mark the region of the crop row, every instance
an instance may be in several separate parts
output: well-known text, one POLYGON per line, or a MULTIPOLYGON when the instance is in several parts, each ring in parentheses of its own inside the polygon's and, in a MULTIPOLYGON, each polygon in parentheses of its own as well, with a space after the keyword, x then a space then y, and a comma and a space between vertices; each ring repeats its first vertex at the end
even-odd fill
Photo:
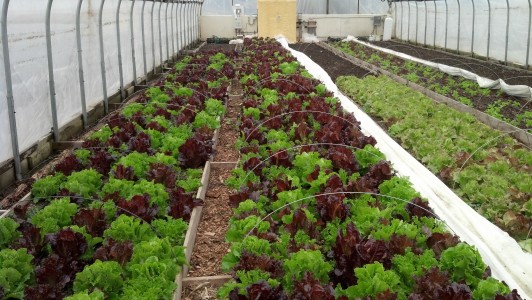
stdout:
MULTIPOLYGON (((381 68, 440 94, 482 111, 496 118, 521 128, 527 129, 532 127, 532 113, 528 107, 529 103, 524 99, 520 99, 506 95, 502 91, 498 90, 497 91, 479 87, 476 82, 460 77, 452 76, 428 66, 411 61, 402 59, 396 56, 379 51, 355 42, 337 42, 332 45, 348 54, 376 65, 381 68)), ((499 79, 495 70, 492 79, 499 79)))
POLYGON ((213 151, 213 131, 220 126, 219 117, 223 114, 228 83, 235 73, 231 57, 220 53, 216 55, 198 55, 186 58, 179 63, 156 84, 120 110, 107 117, 107 123, 86 138, 81 148, 68 153, 53 168, 53 173, 35 182, 32 188, 32 201, 15 207, 12 216, 0 220, 0 299, 133 299, 170 299, 176 287, 175 278, 185 261, 183 242, 193 207, 201 204, 195 193, 200 186, 203 167, 213 151))
POLYGON ((492 299, 521 299, 517 293, 490 276, 490 271, 475 248, 460 241, 432 211, 428 204, 411 186, 408 180, 397 176, 383 154, 375 146, 375 138, 362 134, 359 124, 352 114, 345 112, 336 98, 318 81, 312 78, 286 50, 272 40, 255 39, 244 41, 243 65, 240 74, 245 93, 240 124, 241 136, 236 143, 241 155, 238 167, 226 183, 237 191, 229 197, 235 211, 226 236, 232 247, 223 260, 222 268, 233 273, 235 279, 219 289, 218 297, 233 299, 492 299))
POLYGON ((518 241, 525 250, 532 253, 532 238, 529 233, 532 226, 532 177, 530 173, 532 162, 532 152, 509 137, 482 124, 471 115, 457 111, 442 104, 437 104, 425 96, 395 82, 386 76, 358 79, 354 77, 342 77, 337 80, 338 87, 347 95, 356 101, 369 114, 381 120, 391 136, 397 139, 404 148, 436 174, 466 202, 489 220, 507 232, 518 241))

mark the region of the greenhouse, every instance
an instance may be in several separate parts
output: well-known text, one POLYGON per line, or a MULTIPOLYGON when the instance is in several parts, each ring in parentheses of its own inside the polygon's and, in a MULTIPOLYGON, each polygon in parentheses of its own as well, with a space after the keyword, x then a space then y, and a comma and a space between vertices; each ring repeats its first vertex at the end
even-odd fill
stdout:
POLYGON ((532 0, 28 0, 0 0, 0 299, 170 299, 174 300, 219 299, 375 299, 487 299, 505 300, 532 299, 532 0))

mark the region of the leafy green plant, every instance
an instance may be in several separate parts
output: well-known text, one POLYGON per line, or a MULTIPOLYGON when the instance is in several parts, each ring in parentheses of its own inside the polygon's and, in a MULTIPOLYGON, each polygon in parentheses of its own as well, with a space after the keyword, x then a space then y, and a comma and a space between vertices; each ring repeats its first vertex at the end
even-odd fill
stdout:
POLYGON ((3 248, 8 245, 14 240, 20 236, 20 233, 16 229, 20 226, 17 222, 10 218, 5 217, 7 218, 1 218, 0 221, 0 248, 3 248))
POLYGON ((137 218, 125 215, 120 215, 116 220, 111 223, 109 228, 104 231, 104 238, 112 238, 118 241, 132 240, 135 244, 144 241, 149 240, 155 236, 155 234, 152 230, 149 224, 146 223, 137 218))
POLYGON ((220 127, 220 122, 221 121, 217 120, 217 117, 209 114, 205 111, 200 111, 196 116, 193 123, 193 127, 196 128, 206 127, 210 129, 216 129, 220 127))
POLYGON ((441 269, 448 271, 452 280, 456 282, 463 280, 469 285, 476 287, 479 283, 487 267, 484 263, 479 253, 475 248, 464 243, 459 243, 459 244, 443 251, 440 258, 441 269))
POLYGON ((77 172, 73 172, 61 186, 61 187, 66 189, 75 194, 80 195, 86 198, 89 198, 93 195, 97 194, 101 187, 102 183, 102 175, 95 170, 91 169, 88 169, 77 172))
POLYGON ((115 261, 104 261, 96 260, 96 262, 91 265, 85 267, 83 271, 77 274, 74 282, 73 289, 75 293, 81 293, 91 291, 97 289, 101 290, 109 299, 117 298, 121 290, 124 283, 122 269, 119 263, 115 261))
POLYGON ((479 281, 477 288, 473 290, 473 299, 478 300, 489 300, 494 299, 498 295, 503 296, 510 293, 510 289, 506 285, 499 281, 491 277, 487 278, 487 279, 479 281))
POLYGON ((77 213, 78 207, 75 203, 70 203, 70 199, 67 197, 65 198, 57 199, 52 201, 46 206, 41 210, 38 211, 31 219, 31 223, 37 227, 41 229, 41 235, 44 236, 45 234, 57 232, 59 230, 64 227, 72 224, 71 218, 77 213))
POLYGON ((48 198, 48 197, 53 196, 57 194, 61 188, 62 183, 66 180, 66 176, 61 173, 57 173, 57 174, 44 177, 36 181, 32 186, 32 194, 33 198, 37 201, 48 198))
POLYGON ((15 299, 24 299, 24 290, 27 284, 32 279, 34 271, 32 263, 33 257, 32 255, 28 254, 26 249, 12 250, 14 249, 2 249, 0 252, 0 286, 3 290, 3 296, 6 299, 14 298, 15 299))
POLYGON ((370 296, 374 297, 378 294, 387 291, 403 294, 397 298, 404 298, 404 292, 401 287, 400 277, 392 270, 385 270, 381 263, 377 262, 378 263, 367 264, 363 267, 354 269, 354 271, 358 280, 356 285, 349 287, 344 290, 338 287, 337 291, 339 296, 344 295, 351 299, 355 299, 370 296))
POLYGON ((291 254, 290 258, 284 261, 285 274, 283 278, 283 285, 289 290, 293 285, 294 281, 302 280, 306 272, 310 272, 316 279, 323 283, 329 282, 329 278, 328 273, 334 268, 331 264, 327 262, 320 251, 301 250, 291 254))

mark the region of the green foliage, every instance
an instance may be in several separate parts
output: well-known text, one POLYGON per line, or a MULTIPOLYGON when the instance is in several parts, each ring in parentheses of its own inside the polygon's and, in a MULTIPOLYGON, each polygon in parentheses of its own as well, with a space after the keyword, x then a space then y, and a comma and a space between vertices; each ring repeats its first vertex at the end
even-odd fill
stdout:
POLYGON ((20 233, 16 230, 20 226, 17 222, 10 218, 5 217, 7 218, 1 218, 0 221, 0 249, 5 247, 9 245, 12 241, 20 237, 20 233))
POLYGON ((270 223, 262 220, 259 216, 252 215, 240 220, 235 219, 230 222, 230 227, 227 232, 226 238, 228 242, 239 242, 248 235, 248 233, 254 229, 256 229, 258 233, 262 233, 267 232, 270 226, 270 223))
POLYGON ((92 196, 97 194, 100 189, 102 185, 102 175, 95 170, 91 169, 88 169, 77 172, 73 172, 61 186, 61 188, 67 189, 71 192, 82 196, 86 198, 90 198, 92 196))
POLYGON ((146 172, 150 169, 149 164, 154 161, 149 155, 145 153, 140 153, 135 151, 122 157, 118 160, 117 164, 121 164, 125 167, 132 167, 136 176, 140 178, 145 178, 146 172))
POLYGON ((28 254, 26 249, 13 250, 11 249, 4 249, 0 251, 0 285, 3 289, 5 299, 23 299, 24 291, 27 284, 32 279, 34 271, 32 263, 33 257, 29 254, 28 254))
POLYGON ((355 156, 361 168, 368 168, 368 167, 373 165, 380 161, 385 160, 385 155, 373 146, 369 144, 362 149, 357 149, 355 152, 355 156))
POLYGON ((154 220, 151 224, 154 228, 157 235, 162 238, 168 238, 172 245, 183 245, 185 235, 188 228, 188 223, 180 219, 174 219, 169 217, 165 220, 161 219, 154 220))
POLYGON ((262 280, 266 281, 271 287, 275 287, 279 285, 279 283, 276 279, 272 279, 270 273, 260 270, 253 270, 247 271, 241 270, 236 272, 237 277, 239 278, 239 282, 235 282, 231 281, 225 284, 218 290, 217 297, 220 299, 228 299, 230 292, 237 288, 238 288, 238 293, 245 296, 247 295, 246 288, 247 287, 262 280))
POLYGON ((96 289, 91 292, 85 291, 74 294, 71 296, 65 298, 65 300, 104 300, 105 298, 105 294, 101 291, 98 289, 96 289))
POLYGON ((487 279, 479 281, 477 288, 473 290, 473 300, 490 300, 494 299, 498 295, 503 296, 511 292, 509 288, 503 283, 492 277, 487 278, 487 279))
POLYGON ((375 297, 379 293, 384 292, 388 290, 393 293, 398 293, 403 294, 403 297, 399 296, 399 299, 404 298, 404 292, 401 288, 401 283, 400 278, 393 270, 385 270, 381 263, 377 262, 378 263, 367 264, 363 267, 359 268, 355 268, 355 273, 358 280, 356 285, 351 286, 344 290, 337 288, 338 296, 346 295, 350 299, 357 299, 369 296, 375 297))
POLYGON ((463 280, 469 285, 475 288, 481 280, 487 266, 484 263, 478 251, 472 246, 462 243, 443 251, 440 259, 441 269, 449 272, 451 279, 456 282, 463 280))
POLYGON ((230 249, 230 252, 223 257, 221 267, 224 272, 230 271, 240 260, 241 255, 244 250, 252 254, 261 255, 272 255, 272 246, 269 241, 251 235, 246 237, 240 242, 233 242, 230 249))
POLYGON ((291 254, 290 258, 284 261, 285 274, 283 278, 283 286, 289 290, 293 287, 294 281, 302 280, 306 272, 310 272, 314 277, 322 283, 326 283, 329 282, 329 278, 328 274, 334 267, 328 262, 320 251, 301 250, 291 254))
POLYGON ((216 99, 211 98, 205 101, 205 110, 207 114, 217 117, 217 116, 221 116, 225 113, 225 108, 223 104, 220 100, 216 100, 216 99))
POLYGON ((126 191, 126 199, 130 200, 133 196, 138 195, 148 194, 150 197, 149 201, 152 206, 157 205, 160 209, 161 213, 165 213, 168 206, 169 195, 166 191, 165 186, 159 183, 155 183, 152 181, 148 181, 143 179, 133 184, 130 189, 126 191))
POLYGON ((147 241, 156 236, 152 230, 149 224, 146 223, 137 218, 131 216, 121 215, 115 220, 111 223, 109 228, 104 231, 104 238, 113 238, 114 240, 121 241, 131 240, 135 244, 139 243, 143 241, 147 241))
POLYGON ((82 254, 82 259, 88 260, 92 260, 94 252, 97 247, 98 246, 102 243, 104 239, 101 237, 96 236, 96 237, 88 233, 85 227, 80 227, 76 225, 69 226, 69 228, 75 232, 80 233, 83 235, 88 245, 87 249, 83 255, 82 254))
POLYGON ((185 179, 180 179, 176 181, 176 185, 183 188, 186 192, 194 192, 198 190, 202 185, 201 181, 203 173, 203 169, 186 169, 186 174, 185 179))
POLYGON ((206 127, 210 129, 216 129, 220 127, 220 122, 217 118, 216 116, 208 114, 206 111, 200 111, 196 116, 192 124, 194 128, 197 128, 206 127))
POLYGON ((299 65, 300 64, 296 61, 291 61, 293 62, 284 62, 279 65, 279 69, 280 68, 282 73, 286 75, 290 75, 294 74, 298 71, 299 65))
POLYGON ((158 87, 150 87, 146 92, 146 94, 149 98, 151 103, 152 102, 156 102, 165 103, 169 101, 170 99, 171 98, 158 87))
POLYGON ((176 127, 174 126, 170 127, 161 142, 161 146, 159 151, 164 153, 167 152, 171 152, 174 157, 177 157, 179 149, 179 147, 185 143, 185 141, 193 135, 192 127, 188 125, 181 125, 176 127))
POLYGON ((74 281, 73 290, 76 293, 81 293, 98 289, 105 293, 108 298, 115 299, 117 298, 124 283, 123 280, 123 272, 121 267, 117 261, 103 261, 97 260, 92 265, 86 266, 82 272, 76 274, 76 277, 74 281))
POLYGON ((42 178, 36 181, 32 186, 32 196, 36 201, 48 198, 48 197, 53 196, 57 194, 61 188, 61 184, 66 180, 66 176, 61 173, 57 173, 56 175, 50 175, 42 178))
POLYGON ((409 248, 404 255, 397 255, 392 258, 392 262, 393 264, 392 269, 400 276, 401 280, 406 286, 410 287, 414 286, 415 282, 415 277, 421 276, 428 270, 433 267, 438 266, 438 261, 436 260, 434 252, 430 249, 425 251, 419 255, 414 254, 409 248))
MULTIPOLYGON (((101 142, 105 142, 113 135, 113 131, 111 129, 108 125, 105 125, 97 131, 93 132, 89 137, 89 139, 98 140, 101 142)), ((142 110, 142 105, 140 104, 136 104, 139 105, 140 105, 142 110)), ((128 108, 127 106, 124 110, 128 108)), ((134 113, 130 114, 133 115, 133 114, 134 113)))
POLYGON ((54 233, 58 231, 63 227, 68 226, 72 224, 71 218, 77 213, 78 207, 75 203, 70 203, 70 199, 67 197, 59 199, 51 201, 52 202, 40 210, 31 218, 31 223, 37 227, 41 229, 41 235, 43 236, 49 233, 54 233))
POLYGON ((260 109, 254 107, 250 107, 248 108, 244 108, 243 112, 244 116, 251 116, 253 119, 258 120, 260 119, 260 113, 261 115, 260 109))
POLYGON ((78 149, 74 151, 75 156, 84 164, 87 164, 90 156, 92 154, 90 150, 86 149, 78 149))

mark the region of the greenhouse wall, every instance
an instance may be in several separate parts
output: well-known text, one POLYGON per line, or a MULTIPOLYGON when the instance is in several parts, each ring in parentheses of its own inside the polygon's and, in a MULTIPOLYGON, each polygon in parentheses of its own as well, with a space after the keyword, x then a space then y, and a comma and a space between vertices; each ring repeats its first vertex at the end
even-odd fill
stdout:
POLYGON ((470 53, 482 57, 523 66, 530 67, 530 47, 532 4, 529 0, 435 0, 431 1, 413 1, 393 2, 392 9, 395 24, 394 36, 401 40, 450 50, 462 53, 470 53))
MULTIPOLYGON (((173 58, 178 51, 194 41, 199 35, 198 25, 201 1, 169 1, 165 2, 142 0, 47 0, 32 0, 18 1, 0 0, 1 6, 7 14, 7 36, 10 59, 9 63, 12 82, 16 131, 12 130, 10 124, 6 83, 7 73, 4 62, 5 51, 0 51, 0 77, 0 176, 7 171, 15 158, 29 149, 34 148, 39 141, 46 140, 52 133, 56 142, 61 132, 74 120, 80 119, 83 111, 82 98, 86 99, 86 111, 102 105, 102 101, 121 91, 123 96, 127 87, 141 83, 154 68, 173 58), (83 77, 83 94, 78 57, 76 26, 76 11, 80 2, 80 24, 83 77), (102 63, 100 52, 99 18, 100 8, 102 8, 103 60, 105 67, 106 85, 103 84, 102 63), (51 52, 47 53, 46 16, 47 4, 51 4, 50 19, 50 30, 51 52), (57 114, 56 129, 52 112, 52 85, 55 90, 55 97, 57 114), (12 133, 17 135, 18 146, 12 147, 12 133), (48 65, 49 58, 53 61, 51 78, 48 65), (144 27, 144 40, 141 35, 144 27), (104 98, 104 88, 107 92, 104 98), (17 153, 12 152, 17 147, 17 153)), ((22 161, 22 168, 32 168, 26 162, 22 161)), ((7 179, 0 177, 0 184, 7 179)))

